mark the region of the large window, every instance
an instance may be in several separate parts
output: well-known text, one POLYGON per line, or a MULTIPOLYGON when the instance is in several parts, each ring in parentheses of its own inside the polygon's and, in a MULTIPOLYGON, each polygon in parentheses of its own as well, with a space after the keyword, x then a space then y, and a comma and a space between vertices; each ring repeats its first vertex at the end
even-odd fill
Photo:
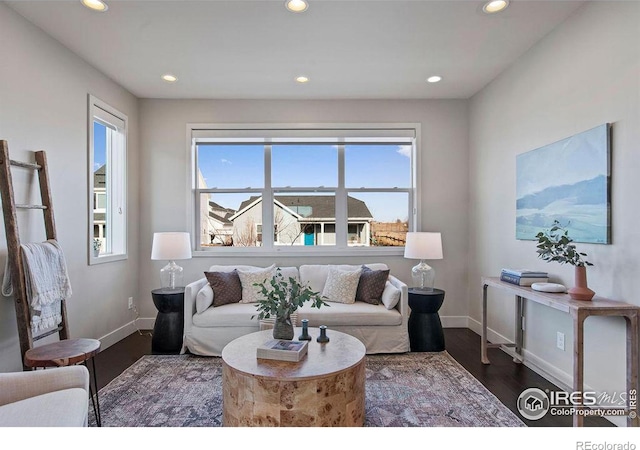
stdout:
POLYGON ((190 126, 192 138, 192 189, 194 201, 193 215, 196 251, 248 251, 239 249, 251 248, 255 251, 299 252, 304 251, 328 252, 350 248, 354 251, 404 247, 406 232, 416 229, 416 148, 417 126, 356 127, 352 128, 323 126, 300 129, 287 129, 266 126, 260 129, 195 126, 190 126))
POLYGON ((123 114, 93 96, 89 96, 89 156, 89 238, 88 247, 90 264, 125 259, 127 255, 126 242, 126 161, 127 117, 123 114))

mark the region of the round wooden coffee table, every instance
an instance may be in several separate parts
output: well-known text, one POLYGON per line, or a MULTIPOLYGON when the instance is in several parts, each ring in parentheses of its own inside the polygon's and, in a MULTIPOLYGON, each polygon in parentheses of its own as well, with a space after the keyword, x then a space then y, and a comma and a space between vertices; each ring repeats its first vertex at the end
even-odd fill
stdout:
MULTIPOLYGON (((309 343, 307 355, 299 362, 291 362, 260 359, 256 357, 256 347, 273 338, 271 329, 243 336, 226 345, 222 351, 223 369, 223 426, 363 426, 365 417, 365 346, 357 339, 349 335, 328 329, 327 334, 331 341, 322 345, 315 340, 319 333, 319 329, 310 327, 309 332, 313 339, 309 343)), ((295 328, 294 336, 301 335, 301 328, 295 328)))

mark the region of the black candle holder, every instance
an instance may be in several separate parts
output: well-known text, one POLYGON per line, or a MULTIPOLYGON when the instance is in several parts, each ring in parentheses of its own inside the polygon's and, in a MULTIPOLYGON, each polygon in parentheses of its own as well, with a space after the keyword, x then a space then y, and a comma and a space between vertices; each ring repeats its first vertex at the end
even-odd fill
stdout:
POLYGON ((326 343, 330 341, 330 340, 326 333, 327 328, 325 325, 321 325, 319 328, 320 330, 320 334, 317 339, 317 342, 322 343, 326 343))
POLYGON ((301 324, 302 322, 302 334, 297 339, 302 341, 307 340, 309 341, 313 338, 309 335, 308 330, 308 319, 302 319, 301 324))

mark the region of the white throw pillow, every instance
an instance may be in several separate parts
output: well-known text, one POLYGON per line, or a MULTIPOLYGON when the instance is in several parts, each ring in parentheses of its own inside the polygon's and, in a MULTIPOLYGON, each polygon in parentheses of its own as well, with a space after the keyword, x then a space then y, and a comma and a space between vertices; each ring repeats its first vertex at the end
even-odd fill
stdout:
POLYGON ((198 314, 200 314, 210 307, 213 303, 214 297, 214 293, 209 282, 203 288, 198 291, 196 298, 196 310, 198 314))
POLYGON ((393 309, 399 301, 401 296, 401 290, 396 287, 387 280, 384 290, 382 294, 381 300, 385 307, 389 310, 393 309))
POLYGON ((263 283, 265 280, 270 281, 276 273, 275 263, 274 265, 263 269, 251 270, 237 270, 242 287, 242 298, 239 303, 255 303, 262 298, 261 289, 258 287, 254 286, 254 283, 263 283))
POLYGON ((332 267, 329 270, 327 278, 322 294, 323 296, 327 297, 327 301, 339 303, 351 304, 355 303, 355 298, 362 269, 360 268, 350 271, 341 270, 332 267))

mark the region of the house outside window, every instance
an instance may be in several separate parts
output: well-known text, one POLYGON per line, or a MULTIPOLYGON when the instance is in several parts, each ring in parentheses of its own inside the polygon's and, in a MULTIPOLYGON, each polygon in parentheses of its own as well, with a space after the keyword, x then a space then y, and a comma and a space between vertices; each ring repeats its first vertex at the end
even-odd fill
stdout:
POLYGON ((89 264, 95 264, 117 260, 126 259, 127 255, 126 224, 126 159, 127 137, 127 116, 90 94, 89 99, 89 118, 88 123, 89 145, 88 153, 89 167, 89 235, 88 244, 89 264), (99 251, 94 252, 95 244, 99 242, 99 251))
POLYGON ((240 125, 193 125, 187 125, 191 136, 193 212, 191 218, 196 231, 195 252, 265 252, 292 253, 309 250, 326 254, 344 251, 379 251, 400 255, 408 231, 417 229, 418 180, 416 174, 419 124, 349 126, 329 125, 287 128, 261 124, 259 129, 240 125))

